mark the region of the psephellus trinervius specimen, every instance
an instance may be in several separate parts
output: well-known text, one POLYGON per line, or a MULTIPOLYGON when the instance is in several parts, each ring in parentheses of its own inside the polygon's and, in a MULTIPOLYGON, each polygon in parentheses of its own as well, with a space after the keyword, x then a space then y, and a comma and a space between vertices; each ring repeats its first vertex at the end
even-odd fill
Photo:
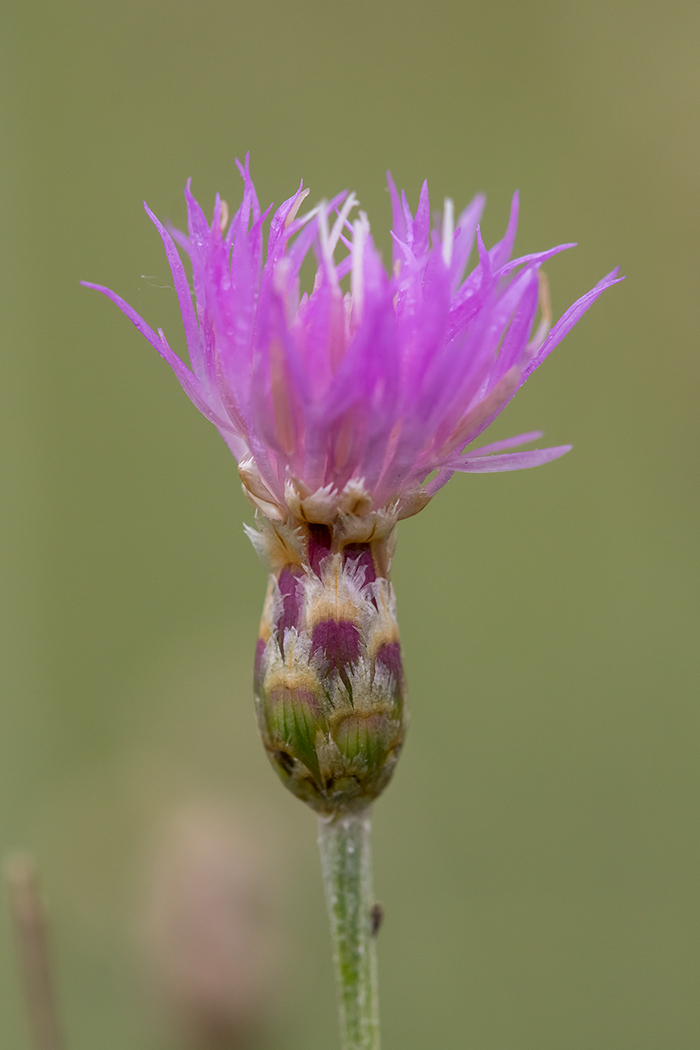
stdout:
POLYGON ((211 224, 187 187, 188 234, 168 229, 146 208, 163 240, 183 318, 191 369, 116 292, 93 284, 116 303, 172 368, 191 401, 218 429, 237 461, 244 489, 256 509, 257 527, 248 533, 271 570, 255 660, 255 699, 261 735, 269 758, 285 785, 319 813, 319 838, 337 973, 342 1039, 344 1050, 377 1050, 379 1043, 375 941, 378 910, 372 896, 368 807, 391 779, 406 727, 406 694, 390 568, 398 521, 420 511, 455 473, 509 471, 547 463, 569 451, 570 445, 511 451, 543 437, 538 430, 475 448, 473 444, 600 294, 619 279, 615 269, 570 307, 553 326, 542 263, 571 244, 511 260, 517 224, 517 194, 504 238, 487 251, 478 226, 485 199, 478 195, 456 218, 449 198, 433 224, 426 183, 414 216, 388 177, 393 214, 391 271, 387 272, 372 239, 369 222, 353 194, 343 193, 299 215, 307 192, 302 186, 276 211, 261 211, 245 158, 243 201, 231 219, 226 203, 217 196, 211 224), (300 265, 312 249, 318 266, 311 294, 300 292, 300 265), (193 297, 178 247, 191 265, 193 297), (475 241, 479 260, 471 271, 467 267, 475 241))

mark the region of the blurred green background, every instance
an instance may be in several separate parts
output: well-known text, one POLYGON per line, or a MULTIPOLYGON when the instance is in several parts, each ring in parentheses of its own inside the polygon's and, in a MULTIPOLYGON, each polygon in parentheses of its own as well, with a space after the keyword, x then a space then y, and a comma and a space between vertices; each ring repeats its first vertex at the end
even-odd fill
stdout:
MULTIPOLYGON (((691 1050, 700 1042, 700 830, 698 824, 697 571, 698 195, 700 184, 700 6, 679 0, 504 1, 199 0, 5 1, 0 14, 1 141, 2 541, 0 808, 2 850, 24 845, 37 856, 53 915, 55 958, 69 1050, 152 1050, 165 1044, 149 1025, 138 960, 138 888, 153 829, 179 805, 215 797, 247 816, 269 856, 284 941, 272 988, 267 1046, 311 1050, 337 1046, 332 981, 312 815, 277 784, 257 739, 250 694, 250 667, 265 578, 240 524, 252 517, 224 443, 183 395, 170 371, 109 302, 77 285, 81 277, 114 287, 182 349, 177 308, 159 239, 140 207, 144 197, 160 217, 184 222, 182 188, 188 175, 208 211, 216 189, 233 204, 241 193, 233 159, 249 149, 260 200, 282 202, 303 176, 314 198, 355 188, 388 253, 387 166, 414 202, 426 176, 436 205, 449 193, 459 206, 485 189, 487 244, 501 236, 513 188, 522 192, 521 253, 576 239, 581 247, 547 264, 556 315, 618 262, 629 278, 602 298, 493 427, 493 439, 542 426, 550 443, 573 442, 575 452, 551 466, 520 474, 458 477, 422 515, 403 524, 394 571, 413 714, 405 756, 375 815, 376 889, 388 915, 379 941, 384 1045, 405 1050, 691 1050)), ((0 933, 0 1023, 3 1046, 28 1047, 5 908, 0 933)))

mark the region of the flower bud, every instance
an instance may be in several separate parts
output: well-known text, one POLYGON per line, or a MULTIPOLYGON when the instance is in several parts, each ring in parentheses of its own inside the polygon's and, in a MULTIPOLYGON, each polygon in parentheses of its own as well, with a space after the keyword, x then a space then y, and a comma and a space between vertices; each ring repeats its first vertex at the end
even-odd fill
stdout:
MULTIPOLYGON (((388 510, 363 514, 345 513, 336 506, 325 515, 333 523, 309 522, 294 514, 283 524, 264 519, 251 539, 272 565, 257 647, 254 684, 258 724, 267 754, 285 786, 319 813, 330 814, 364 807, 380 794, 390 779, 402 745, 406 722, 405 690, 393 589, 388 577, 397 516, 388 510)), ((301 514, 317 504, 296 507, 301 514)))

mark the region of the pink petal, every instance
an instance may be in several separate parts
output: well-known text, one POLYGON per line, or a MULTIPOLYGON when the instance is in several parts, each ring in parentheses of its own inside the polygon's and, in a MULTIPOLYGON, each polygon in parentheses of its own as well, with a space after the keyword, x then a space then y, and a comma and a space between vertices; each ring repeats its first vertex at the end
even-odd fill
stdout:
POLYGON ((459 472, 489 473, 525 469, 547 463, 561 457, 572 449, 571 444, 549 448, 499 455, 472 458, 468 456, 449 461, 449 468, 459 472))
POLYGON ((231 423, 223 420, 211 407, 206 390, 198 379, 172 350, 164 339, 157 335, 143 319, 118 295, 106 287, 81 280, 81 285, 101 292, 114 302, 167 363, 171 366, 185 392, 198 410, 220 429, 234 432, 231 423))
POLYGON ((544 436, 544 431, 533 431, 516 436, 470 450, 465 454, 470 458, 478 454, 483 455, 504 450, 509 448, 513 448, 539 439, 544 436))

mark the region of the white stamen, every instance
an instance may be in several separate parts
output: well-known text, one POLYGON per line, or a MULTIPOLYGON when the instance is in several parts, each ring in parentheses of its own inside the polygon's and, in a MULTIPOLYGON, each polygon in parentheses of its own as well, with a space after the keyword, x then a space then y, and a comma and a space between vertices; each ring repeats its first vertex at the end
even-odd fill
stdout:
POLYGON ((353 207, 360 204, 354 193, 350 193, 343 206, 335 222, 332 230, 330 234, 330 242, 329 246, 332 252, 334 252, 348 216, 353 207))
POLYGON ((351 288, 353 304, 353 316, 355 323, 359 323, 362 313, 364 294, 363 265, 365 248, 370 228, 366 213, 361 211, 358 219, 353 224, 353 240, 352 257, 351 288))
POLYGON ((319 236, 322 254, 328 274, 332 281, 337 284, 337 278, 333 256, 348 216, 353 207, 358 203, 354 193, 350 193, 343 206, 330 232, 328 225, 327 200, 320 205, 319 224, 319 236))
POLYGON ((446 198, 444 202, 443 224, 442 235, 442 257, 446 267, 450 266, 453 248, 454 226, 454 203, 450 198, 446 198))
POLYGON ((220 225, 221 233, 225 232, 227 226, 229 221, 229 206, 225 200, 221 200, 220 225))
POLYGON ((334 276, 334 267, 332 253, 329 242, 329 234, 327 210, 328 201, 324 200, 318 205, 319 213, 319 237, 321 253, 327 269, 330 275, 334 276))
POLYGON ((310 192, 308 188, 300 192, 296 201, 292 206, 285 220, 285 230, 294 221, 303 202, 310 192))
MULTIPOLYGON (((317 205, 299 219, 300 227, 307 224, 308 222, 316 216, 321 208, 323 201, 322 203, 317 205)), ((310 191, 306 191, 307 193, 310 191)))
POLYGON ((539 307, 541 315, 540 323, 534 336, 527 345, 527 350, 531 354, 537 351, 543 344, 548 335, 552 325, 552 312, 548 280, 545 273, 540 269, 537 274, 539 285, 539 307))

